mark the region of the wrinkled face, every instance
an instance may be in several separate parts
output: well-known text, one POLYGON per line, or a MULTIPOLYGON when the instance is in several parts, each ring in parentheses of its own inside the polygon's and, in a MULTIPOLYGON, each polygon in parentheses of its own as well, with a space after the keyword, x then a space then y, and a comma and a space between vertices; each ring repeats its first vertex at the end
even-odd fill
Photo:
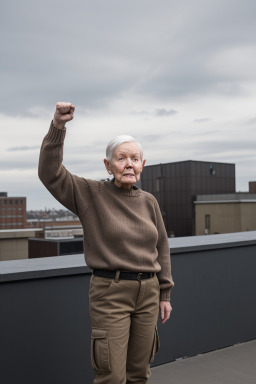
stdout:
POLYGON ((115 178, 115 185, 120 188, 131 189, 133 184, 134 184, 140 180, 140 175, 142 171, 145 161, 141 157, 141 152, 139 146, 134 142, 128 142, 118 145, 114 150, 112 158, 110 162, 105 158, 104 161, 106 168, 109 174, 113 174, 115 178))

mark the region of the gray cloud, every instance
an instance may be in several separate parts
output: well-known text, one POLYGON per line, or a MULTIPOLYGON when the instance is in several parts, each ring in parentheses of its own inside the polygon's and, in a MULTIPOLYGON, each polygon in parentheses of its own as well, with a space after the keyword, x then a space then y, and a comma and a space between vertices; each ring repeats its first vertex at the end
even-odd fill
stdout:
MULTIPOLYGON (((94 108, 101 108, 124 94, 131 93, 154 97, 159 100, 186 97, 193 94, 206 94, 210 92, 225 94, 239 94, 243 92, 242 81, 249 76, 256 76, 251 72, 238 70, 223 73, 210 65, 212 60, 230 48, 240 47, 244 44, 255 44, 256 28, 254 16, 256 12, 256 2, 248 0, 234 2, 230 0, 206 2, 202 0, 197 0, 196 5, 189 0, 185 0, 181 2, 162 0, 150 3, 146 0, 125 2, 100 0, 96 2, 74 0, 71 7, 68 1, 61 2, 24 0, 5 2, 1 8, 1 35, 6 37, 1 41, 1 68, 0 75, 1 87, 5 90, 0 97, 0 112, 15 115, 29 115, 32 106, 52 108, 57 100, 72 100, 76 105, 94 108), (67 21, 63 31, 63 20, 67 21)), ((234 63, 222 63, 225 68, 234 63)))
POLYGON ((229 139, 225 137, 221 140, 217 140, 215 139, 198 141, 197 143, 194 143, 192 148, 198 152, 196 153, 209 155, 214 153, 219 156, 224 154, 228 154, 237 159, 241 157, 246 157, 250 154, 247 152, 255 149, 255 142, 249 139, 239 140, 229 139))
POLYGON ((54 110, 56 101, 72 101, 76 106, 80 117, 86 112, 92 126, 87 128, 84 137, 90 145, 76 147, 72 138, 65 148, 65 164, 70 171, 84 176, 95 177, 100 173, 105 174, 103 162, 106 143, 100 140, 93 142, 95 131, 101 138, 98 115, 109 131, 110 138, 119 132, 118 121, 138 139, 156 162, 182 160, 187 156, 197 159, 236 162, 242 163, 240 180, 253 172, 255 142, 253 138, 255 121, 253 107, 253 87, 256 82, 255 66, 256 62, 256 0, 182 0, 178 2, 173 0, 131 0, 123 2, 119 0, 73 0, 72 4, 66 0, 22 0, 9 0, 1 4, 0 20, 1 46, 0 77, 2 91, 0 95, 0 112, 7 119, 2 119, 3 136, 6 129, 3 122, 24 131, 24 135, 13 136, 9 143, 2 141, 5 156, 0 158, 1 170, 16 170, 15 176, 26 179, 19 185, 4 171, 1 181, 5 190, 23 188, 28 194, 36 189, 44 198, 35 197, 35 204, 49 196, 35 176, 38 159, 39 140, 34 132, 30 139, 30 123, 26 129, 26 116, 33 120, 35 130, 38 117, 46 121, 54 110), (129 115, 138 115, 138 125, 132 116, 128 116, 127 123, 120 117, 125 109, 129 115), (239 100, 239 112, 232 114, 232 100, 237 108, 239 100), (230 134, 230 126, 234 124, 237 134, 230 134), (175 127, 168 123, 172 115, 175 119, 175 127))
POLYGON ((132 110, 131 115, 139 115, 137 116, 142 115, 150 115, 153 113, 146 111, 142 111, 144 110, 140 111, 133 111, 132 110))
POLYGON ((143 135, 139 137, 139 141, 144 144, 149 143, 155 142, 156 141, 162 139, 162 135, 160 134, 146 134, 148 135, 143 135))
POLYGON ((247 121, 247 124, 253 124, 251 125, 256 124, 256 117, 254 118, 252 118, 247 121))
POLYGON ((22 160, 17 159, 13 159, 12 161, 11 159, 7 161, 0 161, 0 165, 1 171, 17 171, 36 170, 37 168, 37 161, 34 159, 29 160, 25 160, 21 159, 22 160))
POLYGON ((200 119, 195 119, 194 122, 199 123, 201 123, 211 121, 211 119, 207 118, 198 118, 200 119))
POLYGON ((173 115, 178 113, 177 111, 170 109, 171 110, 167 110, 163 108, 161 109, 156 109, 155 112, 156 116, 160 116, 160 117, 164 116, 168 116, 173 115))
POLYGON ((26 151, 35 150, 35 149, 37 150, 41 147, 39 146, 18 146, 14 147, 10 147, 6 150, 10 152, 26 151))
POLYGON ((160 117, 166 116, 170 116, 178 113, 178 111, 171 109, 168 110, 164 108, 157 108, 159 109, 155 109, 153 112, 147 111, 134 111, 130 113, 133 115, 141 115, 150 116, 154 115, 160 117))
MULTIPOLYGON (((81 176, 86 176, 86 174, 102 170, 103 174, 105 171, 103 162, 101 158, 91 161, 85 158, 77 159, 73 159, 66 156, 64 164, 71 173, 77 174, 81 176)), ((31 159, 29 160, 22 160, 18 161, 16 160, 5 162, 0 161, 1 171, 14 171, 18 172, 20 171, 25 172, 23 171, 31 170, 37 173, 38 159, 31 159)))
MULTIPOLYGON (((69 146, 68 144, 64 150, 64 165, 73 173, 88 173, 93 171, 104 170, 103 160, 105 152, 106 143, 99 141, 91 145, 79 146, 69 146)), ((7 151, 13 153, 11 157, 0 159, 0 167, 1 171, 9 171, 13 170, 17 171, 33 170, 37 173, 40 146, 33 146, 29 147, 24 146, 20 147, 10 147, 7 151), (35 149, 38 151, 31 153, 30 150, 35 149), (22 157, 18 154, 22 151, 22 157)))

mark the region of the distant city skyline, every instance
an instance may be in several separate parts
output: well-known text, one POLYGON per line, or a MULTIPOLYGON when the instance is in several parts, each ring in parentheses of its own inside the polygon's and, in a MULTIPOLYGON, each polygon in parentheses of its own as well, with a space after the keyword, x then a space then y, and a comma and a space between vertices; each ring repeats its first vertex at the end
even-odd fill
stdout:
POLYGON ((47 0, 34 2, 13 0, 2 4, 0 30, 2 35, 0 73, 2 91, 0 97, 0 189, 10 195, 27 196, 27 209, 62 208, 60 204, 51 196, 38 179, 37 166, 41 142, 49 127, 57 101, 70 101, 76 106, 75 119, 68 124, 64 155, 64 165, 72 172, 86 178, 99 179, 108 177, 104 167, 105 148, 110 139, 119 134, 130 134, 140 141, 144 149, 147 165, 189 160, 236 163, 236 191, 248 191, 248 182, 256 180, 255 164, 256 122, 255 98, 256 92, 256 3, 251 0, 194 0, 182 0, 134 1, 100 0, 96 2, 75 0, 71 3, 64 0, 60 3, 47 0))

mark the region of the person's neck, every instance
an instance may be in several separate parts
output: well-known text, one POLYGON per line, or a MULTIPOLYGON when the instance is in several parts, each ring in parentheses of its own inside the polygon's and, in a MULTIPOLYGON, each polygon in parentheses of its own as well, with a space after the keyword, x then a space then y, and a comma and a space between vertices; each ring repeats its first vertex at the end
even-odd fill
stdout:
POLYGON ((114 182, 115 186, 119 188, 127 190, 131 190, 133 186, 133 184, 122 184, 117 182, 115 178, 114 182))

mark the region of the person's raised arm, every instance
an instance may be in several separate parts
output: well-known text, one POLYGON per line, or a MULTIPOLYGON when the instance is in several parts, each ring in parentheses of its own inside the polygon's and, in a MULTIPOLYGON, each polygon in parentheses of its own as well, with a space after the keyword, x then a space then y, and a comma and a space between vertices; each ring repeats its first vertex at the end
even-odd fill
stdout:
MULTIPOLYGON (((84 179, 70 173, 62 163, 63 159, 63 148, 66 131, 65 124, 69 121, 73 119, 75 107, 72 103, 58 102, 56 105, 56 110, 49 130, 42 143, 40 154, 38 172, 40 179, 45 186, 56 199, 67 208, 79 216, 79 211, 77 201, 81 199, 81 196, 86 196, 87 190, 87 184, 84 179)), ((82 208, 86 210, 86 205, 84 201, 82 208)), ((87 203, 90 203, 87 198, 87 203)))

